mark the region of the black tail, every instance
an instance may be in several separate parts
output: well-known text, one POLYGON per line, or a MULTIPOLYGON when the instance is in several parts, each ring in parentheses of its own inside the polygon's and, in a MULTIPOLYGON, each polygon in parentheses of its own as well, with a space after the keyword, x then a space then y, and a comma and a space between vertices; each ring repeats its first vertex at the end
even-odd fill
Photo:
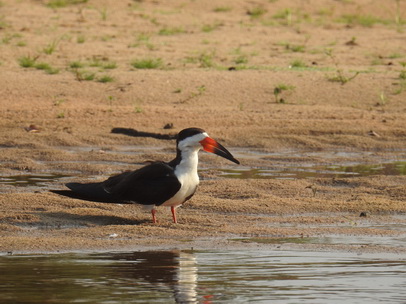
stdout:
POLYGON ((51 190, 51 192, 64 196, 84 200, 97 202, 112 203, 125 203, 119 198, 105 191, 103 187, 102 188, 102 183, 89 183, 85 184, 79 183, 67 183, 66 185, 70 190, 51 190))

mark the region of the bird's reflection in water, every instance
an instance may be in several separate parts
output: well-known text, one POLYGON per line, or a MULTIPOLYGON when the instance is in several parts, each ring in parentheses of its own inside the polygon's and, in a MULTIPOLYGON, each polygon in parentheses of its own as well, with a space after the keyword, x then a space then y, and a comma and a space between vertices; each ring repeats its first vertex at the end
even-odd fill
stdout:
POLYGON ((119 262, 107 266, 113 271, 112 276, 118 276, 122 279, 125 278, 130 279, 137 283, 141 282, 148 283, 149 287, 156 290, 163 290, 169 288, 173 290, 175 303, 197 303, 197 268, 196 257, 192 252, 178 251, 147 251, 145 252, 117 253, 111 254, 110 258, 119 262))

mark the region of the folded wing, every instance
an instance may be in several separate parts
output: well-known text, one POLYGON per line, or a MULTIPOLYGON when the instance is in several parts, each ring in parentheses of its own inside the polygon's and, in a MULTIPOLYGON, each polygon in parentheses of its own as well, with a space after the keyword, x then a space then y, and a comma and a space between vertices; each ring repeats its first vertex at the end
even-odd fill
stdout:
POLYGON ((160 205, 176 194, 179 190, 181 185, 174 173, 172 167, 162 162, 156 162, 134 171, 128 171, 111 177, 104 182, 94 183, 69 183, 65 185, 73 191, 57 191, 58 194, 93 201, 113 203, 128 202, 132 202, 145 205, 160 205), (64 192, 74 192, 69 194, 64 192))

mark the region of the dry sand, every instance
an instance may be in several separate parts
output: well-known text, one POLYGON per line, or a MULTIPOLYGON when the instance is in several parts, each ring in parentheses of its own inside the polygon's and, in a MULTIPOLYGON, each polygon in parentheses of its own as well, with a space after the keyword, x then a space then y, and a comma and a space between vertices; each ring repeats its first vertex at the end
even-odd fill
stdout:
POLYGON ((378 175, 366 177, 298 179, 233 179, 220 177, 216 168, 242 169, 257 168, 270 169, 275 165, 336 164, 360 161, 355 155, 365 155, 361 162, 368 164, 388 159, 405 160, 406 118, 406 3, 402 1, 361 0, 357 1, 224 1, 220 4, 209 0, 185 1, 90 1, 59 8, 49 7, 54 1, 23 1, 1 0, 0 6, 0 165, 2 177, 31 174, 55 173, 68 176, 44 187, 20 187, 0 183, 0 252, 47 252, 81 250, 137 250, 145 248, 238 248, 242 247, 301 248, 312 250, 349 250, 405 253, 405 246, 352 244, 336 245, 306 243, 303 239, 333 235, 354 236, 374 236, 378 238, 405 237, 405 232, 394 227, 404 227, 406 206, 405 176, 378 175), (75 180, 97 180, 128 169, 137 169, 146 160, 170 160, 174 152, 174 141, 112 133, 112 128, 130 128, 150 133, 171 134, 190 126, 201 127, 241 158, 241 167, 201 152, 202 182, 195 196, 179 210, 179 225, 171 224, 170 211, 163 207, 158 212, 160 223, 150 224, 150 215, 137 206, 100 204, 61 197, 47 191, 51 189, 63 189, 63 182, 75 180), (159 65, 151 69, 136 68, 131 63, 147 59, 159 65), (328 159, 323 158, 323 153, 347 152, 328 159), (303 151, 317 152, 316 156, 303 156, 303 151), (173 124, 173 129, 164 129, 165 124, 173 124), (282 244, 287 237, 292 238, 289 244, 282 244), (21 67, 23 60, 31 67, 21 67), (367 217, 358 217, 364 211, 367 217))

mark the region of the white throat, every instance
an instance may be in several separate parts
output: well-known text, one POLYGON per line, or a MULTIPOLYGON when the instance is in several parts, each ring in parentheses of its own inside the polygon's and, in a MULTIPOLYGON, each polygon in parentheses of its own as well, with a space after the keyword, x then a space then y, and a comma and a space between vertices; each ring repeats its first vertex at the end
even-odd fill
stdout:
POLYGON ((198 153, 200 149, 192 148, 188 149, 186 149, 182 151, 181 152, 181 162, 176 166, 175 170, 175 174, 181 182, 182 183, 183 178, 190 178, 196 176, 197 176, 198 162, 198 153))

